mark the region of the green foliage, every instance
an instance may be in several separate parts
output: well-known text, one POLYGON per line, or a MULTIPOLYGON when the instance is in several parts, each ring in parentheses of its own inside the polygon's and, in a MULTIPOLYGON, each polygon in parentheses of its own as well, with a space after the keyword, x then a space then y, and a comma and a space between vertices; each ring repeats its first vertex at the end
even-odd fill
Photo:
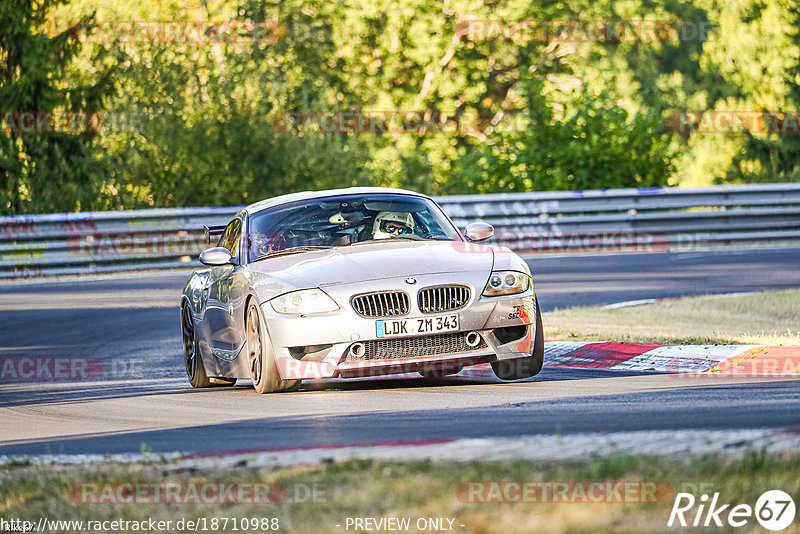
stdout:
POLYGON ((67 69, 81 46, 66 31, 51 37, 42 31, 48 12, 62 2, 58 0, 18 0, 0 4, 0 109, 5 119, 0 132, 0 208, 3 212, 18 213, 27 211, 70 210, 91 204, 96 195, 97 185, 94 180, 95 161, 93 155, 94 140, 90 134, 58 133, 54 134, 31 132, 18 126, 19 112, 59 112, 64 113, 100 110, 102 99, 111 84, 101 75, 91 84, 67 81, 67 69))
POLYGON ((471 179, 470 186, 479 192, 585 189, 623 187, 646 187, 667 185, 667 181, 673 170, 674 152, 670 145, 671 136, 666 132, 661 132, 660 116, 638 112, 632 116, 624 109, 616 105, 608 94, 594 94, 586 90, 582 91, 573 102, 575 110, 565 109, 561 118, 556 118, 554 110, 538 87, 530 87, 527 101, 532 103, 529 113, 529 121, 519 130, 499 135, 495 143, 486 145, 475 152, 463 172, 471 179))
POLYGON ((676 110, 718 110, 793 111, 800 107, 800 11, 793 2, 670 0, 659 4, 612 0, 533 3, 521 0, 433 2, 429 0, 352 0, 312 4, 299 0, 124 0, 100 6, 91 0, 16 0, 0 3, 0 111, 87 110, 103 113, 105 128, 94 134, 27 134, 3 128, 0 137, 0 213, 204 205, 233 205, 298 190, 365 185, 405 187, 433 194, 446 194, 799 180, 800 137, 759 131, 735 135, 670 133, 666 117, 676 110), (595 42, 522 39, 468 21, 495 21, 502 29, 517 21, 577 20, 663 20, 679 32, 669 38, 595 42), (268 33, 253 41, 115 41, 105 21, 277 21, 268 33), (385 132, 320 132, 280 127, 287 113, 312 112, 409 112, 417 117, 439 112, 456 117, 462 128, 407 128, 385 132), (91 34, 85 23, 96 19, 102 32, 91 34))
MULTIPOLYGON (((771 60, 763 67, 763 71, 772 70, 768 75, 760 78, 770 80, 768 93, 764 98, 773 106, 763 106, 766 112, 778 112, 782 110, 793 115, 795 126, 800 117, 800 8, 793 2, 779 2, 762 10, 768 14, 760 17, 773 25, 767 28, 772 37, 760 51, 764 54, 751 61, 760 63, 761 58, 772 56, 771 60), (774 52, 781 49, 781 55, 774 52)), ((757 135, 747 133, 743 150, 734 157, 724 181, 742 183, 780 181, 800 181, 800 134, 795 127, 792 133, 780 135, 776 133, 757 135)))

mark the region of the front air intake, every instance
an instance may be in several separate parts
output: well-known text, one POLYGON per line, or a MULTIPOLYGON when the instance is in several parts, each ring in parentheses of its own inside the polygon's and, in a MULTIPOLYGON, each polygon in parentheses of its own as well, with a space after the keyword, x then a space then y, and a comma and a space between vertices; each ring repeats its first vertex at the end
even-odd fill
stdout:
POLYGON ((441 356, 450 356, 484 349, 488 346, 481 336, 477 335, 477 341, 474 346, 469 346, 464 333, 449 333, 405 338, 395 338, 363 341, 363 349, 349 350, 346 354, 344 362, 402 359, 441 356))

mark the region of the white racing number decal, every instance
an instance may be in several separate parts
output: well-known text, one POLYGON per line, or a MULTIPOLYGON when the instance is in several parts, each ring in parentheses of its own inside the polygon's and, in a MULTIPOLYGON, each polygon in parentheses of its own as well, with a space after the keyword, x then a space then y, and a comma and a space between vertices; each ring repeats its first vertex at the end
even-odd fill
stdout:
POLYGON ((420 318, 413 318, 393 320, 376 320, 376 337, 412 336, 454 331, 459 330, 459 318, 458 314, 452 314, 439 316, 420 318))

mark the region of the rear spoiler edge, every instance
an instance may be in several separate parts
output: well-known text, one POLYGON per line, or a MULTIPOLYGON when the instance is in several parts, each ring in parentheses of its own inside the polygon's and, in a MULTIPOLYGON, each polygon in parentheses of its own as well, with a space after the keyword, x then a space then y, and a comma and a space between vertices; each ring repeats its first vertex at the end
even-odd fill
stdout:
POLYGON ((207 246, 210 246, 212 241, 212 237, 222 235, 227 225, 214 225, 210 226, 208 225, 204 225, 205 241, 207 246))

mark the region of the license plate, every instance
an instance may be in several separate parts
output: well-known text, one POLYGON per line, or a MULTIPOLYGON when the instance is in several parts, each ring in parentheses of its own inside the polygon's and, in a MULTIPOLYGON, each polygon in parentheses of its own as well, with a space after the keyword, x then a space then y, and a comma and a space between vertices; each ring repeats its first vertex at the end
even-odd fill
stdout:
POLYGON ((412 318, 392 320, 376 320, 376 337, 382 338, 385 337, 408 336, 432 334, 451 331, 455 331, 459 329, 459 314, 452 314, 439 316, 419 318, 412 318))

